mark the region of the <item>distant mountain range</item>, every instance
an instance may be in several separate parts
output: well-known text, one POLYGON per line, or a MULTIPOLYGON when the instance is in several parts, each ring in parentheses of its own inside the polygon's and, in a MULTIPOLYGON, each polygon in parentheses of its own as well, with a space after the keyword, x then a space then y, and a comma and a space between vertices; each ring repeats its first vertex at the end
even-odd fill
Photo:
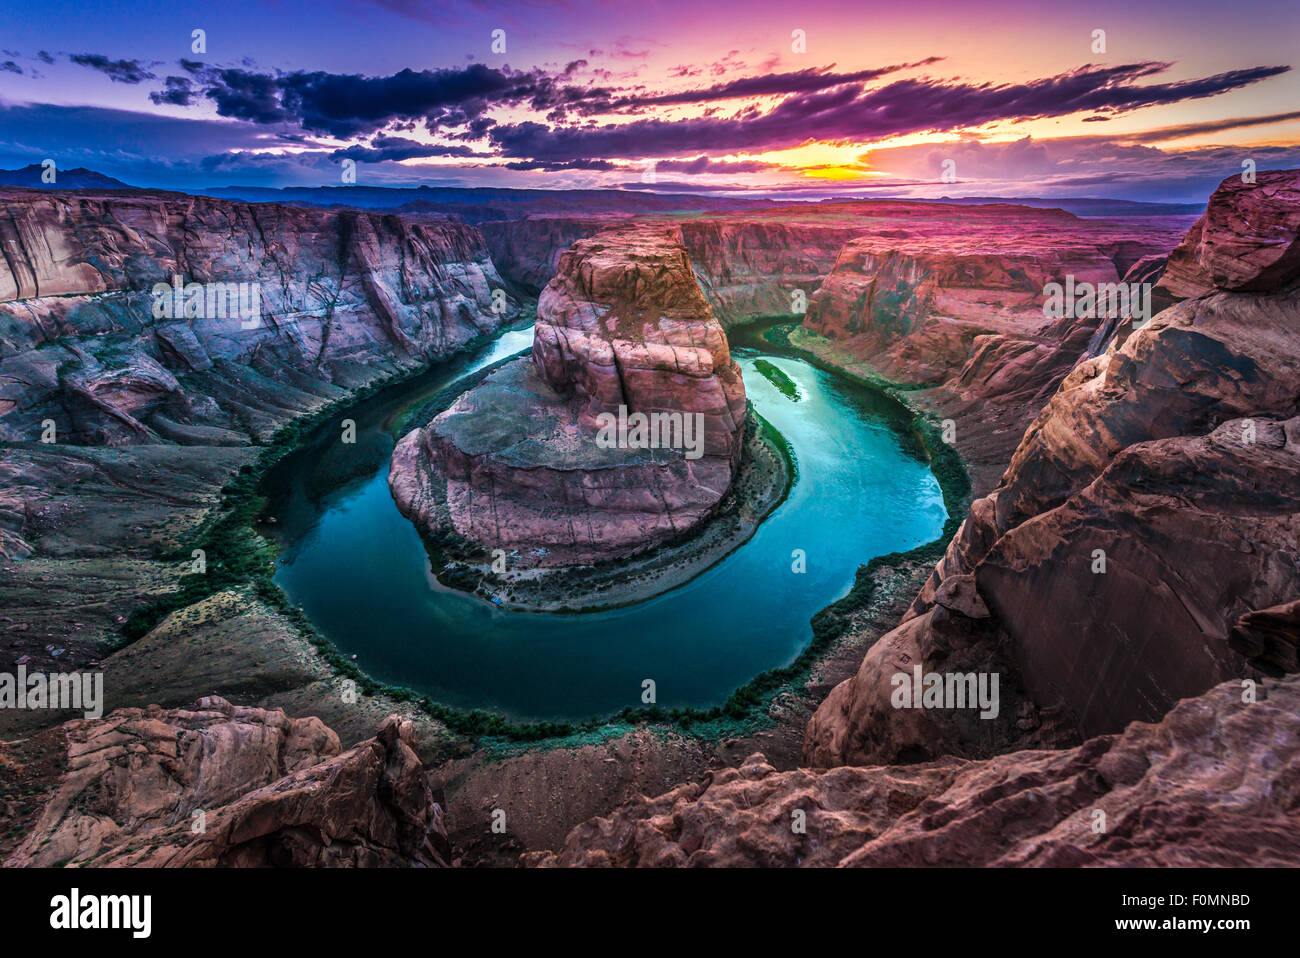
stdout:
POLYGON ((46 183, 42 181, 43 167, 39 164, 31 164, 25 167, 13 170, 0 170, 0 186, 11 186, 44 189, 133 189, 130 185, 100 173, 80 167, 66 170, 56 169, 54 183, 46 183))
MULTIPOLYGON (((533 215, 630 215, 651 213, 747 210, 817 202, 774 197, 741 197, 615 189, 582 189, 560 190, 496 188, 334 186, 273 188, 269 187, 229 186, 195 190, 198 194, 250 202, 271 202, 332 208, 380 209, 442 217, 470 223, 520 219, 533 215)), ((1010 204, 1041 208, 1060 208, 1081 217, 1122 217, 1200 215, 1205 204, 1148 202, 1086 197, 971 197, 927 199, 878 196, 872 198, 969 205, 1010 204)), ((84 167, 57 171, 55 184, 42 183, 42 166, 33 164, 16 170, 0 170, 0 185, 46 189, 137 189, 129 184, 84 167)), ((822 202, 862 201, 862 196, 828 198, 822 202)))

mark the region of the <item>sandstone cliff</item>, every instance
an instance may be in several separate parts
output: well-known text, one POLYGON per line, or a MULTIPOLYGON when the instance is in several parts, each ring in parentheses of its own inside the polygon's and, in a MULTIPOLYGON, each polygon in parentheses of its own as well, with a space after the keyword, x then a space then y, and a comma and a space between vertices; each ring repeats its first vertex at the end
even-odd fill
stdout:
POLYGON ((55 194, 32 191, 0 191, 0 409, 0 439, 11 442, 38 441, 43 419, 53 419, 60 443, 177 442, 196 445, 247 442, 323 396, 447 355, 477 336, 493 331, 517 311, 492 312, 492 290, 502 285, 476 230, 456 223, 411 222, 396 215, 247 204, 177 194, 55 194), (196 316, 155 317, 153 289, 179 275, 183 284, 242 283, 257 315, 206 315, 207 301, 196 316))
POLYGON ((1150 282, 1185 231, 1185 219, 1105 221, 1083 219, 1063 211, 996 204, 958 207, 935 204, 876 203, 879 226, 843 247, 831 272, 812 298, 803 325, 809 332, 832 342, 839 364, 856 364, 891 381, 919 390, 915 401, 961 423, 956 442, 971 467, 976 488, 985 492, 1007 461, 1019 437, 1080 358, 1100 352, 1114 335, 1118 320, 1082 314, 1051 318, 1044 314, 1047 283, 1104 284, 1150 282))
POLYGON ((951 753, 981 755, 1025 739, 1058 745, 1076 736, 1115 732, 1131 720, 1156 720, 1178 701, 1234 676, 1258 675, 1228 639, 1264 658, 1286 661, 1275 632, 1286 617, 1265 618, 1251 640, 1253 617, 1300 594, 1300 290, 1300 263, 1290 265, 1295 235, 1279 243, 1276 224, 1294 216, 1298 172, 1262 174, 1257 189, 1268 193, 1272 217, 1243 217, 1237 209, 1251 193, 1230 181, 1218 190, 1186 243, 1202 251, 1197 257, 1182 246, 1170 259, 1181 263, 1177 289, 1209 289, 1164 311, 1140 330, 1124 327, 1104 353, 1077 364, 1025 435, 997 489, 977 502, 905 621, 871 647, 856 676, 836 688, 809 724, 804 757, 811 765, 862 764, 951 753), (916 664, 928 671, 1000 671, 1011 688, 1016 725, 997 728, 948 712, 901 712, 890 705, 889 677, 916 664), (1229 248, 1256 251, 1227 272, 1214 265, 1229 248), (1217 277, 1226 275, 1246 292, 1219 290, 1217 277), (963 604, 950 601, 964 592, 980 600, 963 604))
MULTIPOLYGON (((234 706, 219 697, 201 698, 191 709, 124 709, 99 719, 71 721, 52 734, 65 742, 64 769, 19 848, 3 863, 7 866, 278 867, 435 867, 450 864, 441 808, 427 786, 409 723, 393 717, 386 722, 375 737, 344 752, 335 733, 314 717, 294 719, 281 712, 234 706)), ((22 775, 21 763, 5 760, 8 774, 22 775)))
POLYGON ((745 416, 745 389, 723 333, 694 279, 685 249, 674 230, 635 225, 576 242, 561 258, 559 270, 540 297, 532 357, 499 368, 423 428, 405 436, 394 451, 389 480, 398 507, 430 535, 464 540, 485 550, 520 551, 517 561, 532 565, 566 565, 629 555, 690 530, 709 517, 728 490, 739 461, 745 416), (634 436, 614 446, 601 440, 602 416, 674 416, 682 429, 640 446, 634 436))

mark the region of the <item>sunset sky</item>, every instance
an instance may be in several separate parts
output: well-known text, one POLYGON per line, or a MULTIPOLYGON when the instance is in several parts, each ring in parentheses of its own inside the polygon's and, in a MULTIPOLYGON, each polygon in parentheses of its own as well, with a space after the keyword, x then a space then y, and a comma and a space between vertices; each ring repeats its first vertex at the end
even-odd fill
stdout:
POLYGON ((0 14, 0 167, 11 168, 52 158, 62 169, 85 166, 136 185, 191 189, 229 185, 337 185, 348 158, 361 185, 598 187, 729 192, 752 189, 790 196, 911 195, 1095 196, 1196 202, 1250 159, 1261 169, 1300 167, 1300 5, 1294 0, 1048 3, 1044 2, 771 2, 767 0, 615 3, 380 0, 373 2, 69 2, 46 0, 0 14), (192 52, 194 29, 206 31, 206 52, 192 52), (504 30, 505 52, 492 51, 495 30, 504 30), (1096 30, 1105 31, 1105 52, 1093 52, 1096 30))

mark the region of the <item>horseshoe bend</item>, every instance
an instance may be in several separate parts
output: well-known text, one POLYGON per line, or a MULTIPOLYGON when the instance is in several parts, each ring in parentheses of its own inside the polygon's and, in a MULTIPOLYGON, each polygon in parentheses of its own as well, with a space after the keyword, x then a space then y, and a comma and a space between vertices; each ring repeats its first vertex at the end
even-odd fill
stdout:
MULTIPOLYGON (((951 9, 938 39, 917 13, 814 4, 789 25, 753 3, 643 17, 577 2, 502 10, 345 4, 347 31, 291 1, 270 12, 214 12, 182 60, 149 17, 120 32, 109 14, 75 30, 22 15, 1 61, 0 236, 0 860, 15 924, 166 938, 182 912, 190 935, 293 923, 321 931, 320 892, 290 881, 221 895, 230 922, 193 911, 193 868, 523 869, 540 886, 553 868, 875 868, 868 893, 884 915, 940 899, 952 929, 1045 924, 1040 942, 1149 917, 1158 929, 1236 932, 1278 895, 1254 869, 1300 866, 1300 131, 1282 13, 1254 0, 1234 23, 1203 31, 1196 11, 1097 10, 1099 38, 1046 10, 1027 28, 1000 5, 951 9), (992 38, 995 18, 1015 43, 974 54, 950 37, 992 38)), ((395 900, 364 875, 339 900, 368 914, 395 900)), ((457 912, 465 878, 448 874, 436 894, 457 912)), ((738 892, 734 914, 752 920, 764 892, 738 892)))

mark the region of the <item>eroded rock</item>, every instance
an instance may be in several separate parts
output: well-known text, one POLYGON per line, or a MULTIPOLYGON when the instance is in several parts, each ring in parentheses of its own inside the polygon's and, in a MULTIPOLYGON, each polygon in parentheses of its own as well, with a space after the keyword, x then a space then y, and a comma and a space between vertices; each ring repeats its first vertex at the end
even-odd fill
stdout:
POLYGON ((207 697, 188 709, 122 709, 96 720, 78 720, 65 724, 68 764, 35 825, 5 866, 283 867, 442 866, 450 860, 441 811, 426 782, 409 723, 393 716, 374 737, 343 753, 337 735, 315 717, 289 718, 283 711, 235 706, 218 697, 207 697))
POLYGON ((403 437, 394 452, 388 481, 399 508, 435 539, 453 537, 484 550, 519 551, 516 560, 539 566, 567 565, 629 555, 691 530, 709 517, 728 490, 739 462, 745 419, 744 386, 722 330, 701 293, 675 230, 642 226, 612 231, 575 243, 561 258, 560 270, 541 295, 532 355, 496 370, 426 426, 403 437), (624 439, 607 430, 609 423, 625 418, 631 428, 624 439), (634 416, 646 417, 652 428, 641 441, 635 434, 634 416))

